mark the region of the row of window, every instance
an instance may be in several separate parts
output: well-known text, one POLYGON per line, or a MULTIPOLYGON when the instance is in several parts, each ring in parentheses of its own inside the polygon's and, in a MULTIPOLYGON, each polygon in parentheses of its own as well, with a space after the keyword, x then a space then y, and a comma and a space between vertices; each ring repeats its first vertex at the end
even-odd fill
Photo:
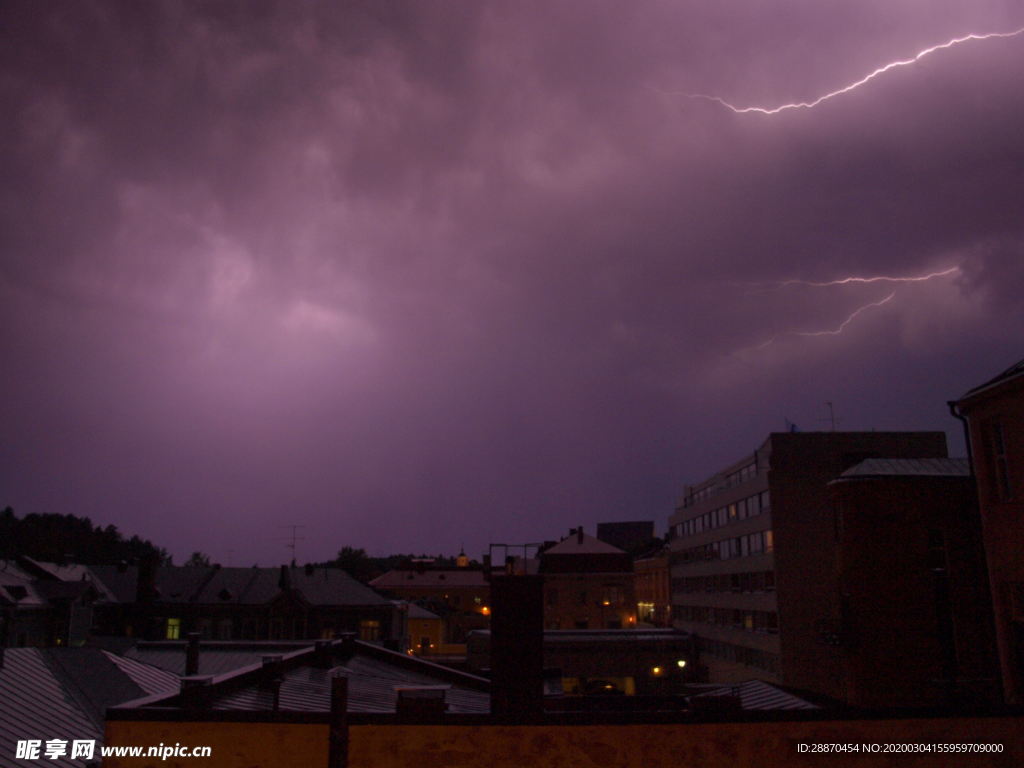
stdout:
POLYGON ((769 529, 737 537, 733 537, 694 547, 691 547, 672 553, 671 559, 672 565, 711 560, 723 560, 765 553, 773 552, 774 548, 773 531, 769 529))
POLYGON ((680 577, 672 579, 672 593, 719 592, 756 592, 773 591, 775 587, 775 576, 774 571, 763 571, 697 576, 680 577))
POLYGON ((770 498, 769 491, 765 490, 759 493, 721 507, 694 518, 682 522, 674 526, 674 535, 679 536, 688 536, 708 530, 712 530, 749 517, 754 517, 770 510, 770 498))
POLYGON ((774 675, 780 675, 779 655, 762 650, 735 645, 727 642, 705 638, 700 638, 700 645, 701 652, 729 662, 738 663, 758 668, 774 675))
MULTIPOLYGON (((256 620, 248 619, 238 621, 228 618, 215 621, 210 619, 201 619, 195 622, 194 630, 200 633, 203 639, 230 640, 246 639, 273 640, 310 639, 310 628, 306 621, 298 619, 290 621, 279 619, 272 619, 261 626, 256 620)), ((366 641, 376 641, 381 639, 381 622, 377 620, 361 620, 358 625, 359 639, 366 641)), ((182 622, 181 618, 167 618, 164 635, 169 640, 183 639, 182 622)), ((330 625, 320 626, 319 633, 321 638, 330 639, 335 636, 336 629, 330 625)))
POLYGON ((748 464, 737 470, 726 475, 723 483, 718 485, 712 484, 692 492, 684 498, 683 506, 688 507, 692 506, 722 490, 738 485, 754 478, 757 473, 757 466, 756 461, 748 464))
MULTIPOLYGON (((622 587, 615 585, 606 585, 598 591, 579 590, 575 592, 573 602, 582 606, 589 605, 593 602, 604 607, 617 606, 624 602, 624 593, 622 587)), ((559 605, 560 594, 558 588, 550 587, 545 590, 546 603, 550 608, 559 605)))
POLYGON ((778 633, 778 614, 773 611, 747 610, 701 606, 674 606, 674 614, 677 618, 685 621, 698 622, 740 629, 751 632, 778 633))

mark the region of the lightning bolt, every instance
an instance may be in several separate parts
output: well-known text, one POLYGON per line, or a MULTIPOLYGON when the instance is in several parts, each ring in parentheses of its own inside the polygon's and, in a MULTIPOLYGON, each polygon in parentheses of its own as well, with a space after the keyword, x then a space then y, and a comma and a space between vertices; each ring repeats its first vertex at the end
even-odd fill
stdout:
POLYGON ((795 279, 788 280, 777 283, 778 287, 784 287, 792 285, 802 285, 814 287, 823 287, 853 284, 870 284, 880 282, 909 283, 922 282, 960 272, 960 266, 955 266, 944 270, 917 276, 894 277, 890 276, 877 276, 867 277, 851 276, 835 280, 820 282, 795 279))
POLYGON ((969 34, 923 49, 911 58, 893 61, 880 67, 858 80, 808 102, 789 103, 770 108, 756 106, 738 107, 717 96, 702 94, 681 94, 693 99, 701 99, 716 102, 738 114, 742 114, 754 112, 766 115, 773 115, 791 109, 810 109, 830 99, 847 93, 866 84, 890 70, 910 65, 933 53, 950 48, 965 42, 998 38, 1010 38, 1024 33, 1024 26, 1014 31, 983 34, 969 34))
POLYGON ((774 343, 778 338, 788 336, 814 337, 821 336, 835 336, 841 334, 851 322, 852 322, 862 313, 872 308, 881 306, 892 300, 897 293, 894 291, 886 297, 878 301, 866 304, 858 308, 854 311, 836 328, 831 330, 813 331, 791 331, 774 336, 765 342, 752 348, 755 349, 764 349, 774 343))

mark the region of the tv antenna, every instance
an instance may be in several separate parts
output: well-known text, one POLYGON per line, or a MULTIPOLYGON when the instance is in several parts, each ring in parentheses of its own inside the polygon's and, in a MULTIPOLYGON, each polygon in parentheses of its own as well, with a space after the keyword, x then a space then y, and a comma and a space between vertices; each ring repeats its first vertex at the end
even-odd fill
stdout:
POLYGON ((299 541, 305 540, 305 537, 301 537, 297 535, 297 530, 307 527, 303 525, 284 525, 278 527, 291 529, 291 534, 288 538, 288 543, 284 544, 286 548, 290 549, 292 554, 291 561, 293 565, 296 563, 297 543, 299 541))

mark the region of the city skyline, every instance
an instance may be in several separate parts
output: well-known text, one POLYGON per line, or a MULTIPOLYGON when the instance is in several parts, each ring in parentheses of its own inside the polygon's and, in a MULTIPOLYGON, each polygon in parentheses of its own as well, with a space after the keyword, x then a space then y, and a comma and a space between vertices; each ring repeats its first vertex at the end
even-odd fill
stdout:
POLYGON ((965 456, 962 428, 945 404, 1019 360, 1024 313, 1024 222, 1021 217, 1024 15, 1007 0, 930 4, 870 2, 839 8, 788 0, 714 8, 698 3, 393 6, 376 3, 216 6, 116 3, 12 4, 0 34, 0 163, 0 353, 7 369, 0 394, 0 507, 85 516, 168 548, 179 563, 196 549, 223 563, 272 565, 290 559, 285 526, 299 525, 298 560, 325 561, 346 544, 379 555, 401 552, 483 553, 491 542, 537 541, 612 520, 652 520, 662 533, 683 489, 756 448, 768 433, 787 429, 868 431, 943 430, 953 456, 965 456), (804 104, 814 108, 738 113, 734 106, 804 104), (914 56, 827 101, 820 97, 914 56))

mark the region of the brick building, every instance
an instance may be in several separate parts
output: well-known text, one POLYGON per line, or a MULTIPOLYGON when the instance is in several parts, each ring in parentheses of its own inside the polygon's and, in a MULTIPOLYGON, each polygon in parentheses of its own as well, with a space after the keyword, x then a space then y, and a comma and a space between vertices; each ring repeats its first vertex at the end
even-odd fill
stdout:
POLYGON ((1024 360, 970 391, 951 404, 954 414, 966 420, 973 467, 976 479, 984 542, 988 566, 1004 695, 1009 703, 1024 704, 1024 411, 1024 360))

